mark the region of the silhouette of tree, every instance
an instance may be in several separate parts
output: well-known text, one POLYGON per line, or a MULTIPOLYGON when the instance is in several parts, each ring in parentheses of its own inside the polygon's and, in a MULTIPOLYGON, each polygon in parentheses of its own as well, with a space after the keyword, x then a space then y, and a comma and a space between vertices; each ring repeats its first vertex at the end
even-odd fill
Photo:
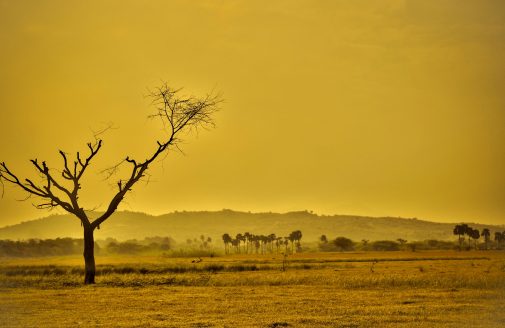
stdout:
POLYGON ((225 245, 225 254, 229 254, 229 246, 231 243, 232 239, 228 233, 224 233, 226 234, 223 234, 222 239, 225 245))
POLYGON ((276 252, 279 253, 279 250, 282 243, 282 239, 284 238, 280 237, 277 237, 275 241, 276 248, 276 252))
POLYGON ((232 239, 231 242, 232 246, 235 248, 235 252, 238 253, 240 253, 240 241, 237 239, 232 239))
POLYGON ((261 246, 260 241, 260 240, 259 236, 255 235, 253 237, 253 242, 255 247, 255 251, 257 255, 258 254, 261 246))
POLYGON ((473 228, 465 224, 463 226, 465 230, 465 233, 468 237, 468 249, 470 249, 471 245, 471 241, 473 232, 473 228))
POLYGON ((287 255, 288 250, 288 246, 290 241, 290 237, 284 237, 285 255, 286 253, 287 255))
POLYGON ((351 239, 344 237, 337 237, 333 242, 339 251, 350 251, 354 249, 354 243, 351 239))
POLYGON ((397 239, 397 240, 400 245, 401 250, 402 249, 405 249, 405 246, 407 242, 407 240, 400 238, 397 239))
POLYGON ((505 234, 501 232, 495 232, 495 239, 494 239, 496 243, 498 248, 500 248, 501 245, 505 237, 505 234))
POLYGON ((269 234, 268 237, 269 249, 272 254, 273 252, 274 241, 277 239, 275 238, 277 238, 275 234, 271 233, 273 234, 269 234))
POLYGON ((84 236, 85 284, 95 284, 94 233, 116 210, 133 186, 145 176, 151 164, 169 149, 178 148, 181 135, 190 130, 213 125, 212 115, 216 112, 220 100, 217 96, 211 95, 201 98, 179 96, 179 90, 173 89, 164 84, 151 93, 153 104, 157 107, 155 113, 149 117, 160 119, 163 123, 166 133, 165 140, 157 141, 157 145, 144 161, 138 161, 127 156, 122 162, 109 170, 110 177, 117 171, 119 166, 124 163, 130 165, 131 171, 127 178, 117 181, 117 191, 110 201, 104 213, 94 220, 90 219, 84 209, 79 205, 79 193, 82 179, 91 163, 102 148, 103 142, 95 135, 96 141, 88 144, 88 154, 84 156, 78 151, 74 159, 70 159, 67 153, 59 151, 63 161, 62 170, 57 172, 49 168, 45 161, 40 162, 37 158, 30 161, 43 182, 39 183, 29 178, 22 178, 12 171, 5 162, 0 163, 0 182, 8 182, 22 189, 30 196, 34 196, 40 201, 36 207, 40 209, 49 209, 59 207, 72 214, 80 221, 83 228, 84 236), (57 176, 61 174, 62 180, 57 176))
POLYGON ((327 236, 323 234, 324 235, 319 236, 321 237, 319 238, 321 243, 325 244, 329 243, 328 242, 327 236))
POLYGON ((267 245, 268 241, 268 237, 264 235, 260 235, 259 237, 261 245, 261 254, 265 254, 266 252, 267 245))
POLYGON ((453 230, 453 234, 458 236, 459 250, 463 249, 462 248, 462 246, 463 238, 467 231, 468 226, 465 224, 459 224, 461 225, 456 225, 453 230))
POLYGON ((485 244, 485 248, 486 250, 488 249, 488 245, 490 240, 490 236, 491 234, 489 229, 488 228, 484 228, 482 231, 481 235, 484 237, 485 244))
POLYGON ((295 242, 300 243, 302 237, 302 233, 300 230, 296 230, 291 233, 290 234, 288 238, 291 243, 291 249, 293 253, 294 251, 294 244, 295 242))
POLYGON ((480 233, 479 230, 475 229, 471 229, 469 232, 470 237, 474 240, 474 248, 477 249, 477 242, 480 237, 480 233))
POLYGON ((243 236, 244 236, 245 241, 246 245, 246 251, 245 249, 246 254, 249 253, 250 244, 251 240, 251 236, 252 236, 249 232, 245 232, 243 236))
POLYGON ((238 250, 240 254, 241 250, 240 249, 242 241, 244 240, 244 236, 240 233, 237 234, 235 239, 237 240, 238 244, 238 250))

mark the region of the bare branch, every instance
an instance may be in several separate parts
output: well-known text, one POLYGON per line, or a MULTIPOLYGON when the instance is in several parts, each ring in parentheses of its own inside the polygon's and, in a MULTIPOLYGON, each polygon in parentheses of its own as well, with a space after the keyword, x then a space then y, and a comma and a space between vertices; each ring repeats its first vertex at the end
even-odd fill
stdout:
POLYGON ((102 180, 107 180, 111 178, 112 176, 116 175, 119 170, 121 165, 126 161, 124 160, 123 160, 118 163, 112 166, 101 171, 100 170, 100 174, 106 175, 104 176, 106 177, 102 180))
POLYGON ((87 158, 83 161, 78 152, 74 164, 73 170, 70 169, 67 154, 61 150, 59 152, 63 160, 63 170, 61 174, 64 179, 74 182, 72 190, 67 189, 55 179, 45 161, 41 163, 36 159, 30 161, 43 179, 45 183, 43 186, 37 184, 32 180, 27 178, 22 181, 9 169, 5 163, 0 163, 0 180, 8 182, 18 186, 30 195, 37 196, 45 201, 35 206, 38 208, 53 208, 58 206, 75 215, 82 220, 87 220, 83 209, 78 206, 78 191, 80 188, 80 180, 93 157, 97 154, 101 147, 103 141, 99 140, 94 144, 88 143, 88 148, 90 149, 90 153, 87 158), (68 198, 67 202, 54 193, 53 187, 63 193, 68 198))
POLYGON ((105 127, 96 131, 92 129, 91 130, 95 139, 95 141, 98 141, 99 139, 98 137, 108 131, 108 130, 115 129, 117 129, 113 126, 115 125, 111 122, 107 122, 105 127))
POLYGON ((81 167, 79 172, 78 173, 75 178, 78 180, 81 178, 93 157, 98 153, 102 145, 102 141, 100 138, 94 146, 90 143, 87 144, 89 149, 90 149, 90 155, 86 158, 84 162, 82 162, 79 157, 78 159, 81 167))
MULTIPOLYGON (((112 199, 103 215, 92 222, 92 227, 95 228, 112 215, 126 195, 136 183, 144 177, 151 163, 173 146, 177 149, 181 151, 178 145, 180 141, 179 135, 186 131, 197 130, 201 127, 214 127, 213 116, 218 109, 219 105, 222 101, 219 95, 209 94, 202 98, 179 96, 180 89, 171 89, 166 83, 149 93, 152 99, 152 103, 156 108, 156 112, 149 116, 151 118, 159 118, 162 122, 167 134, 165 141, 156 141, 157 147, 149 157, 143 161, 139 161, 126 157, 125 161, 132 165, 130 177, 127 179, 118 181, 118 191, 112 199)), ((117 166, 107 171, 113 173, 117 172, 117 168, 122 162, 117 166)))
POLYGON ((37 196, 43 199, 47 199, 49 202, 41 204, 44 208, 60 206, 69 212, 74 213, 74 210, 68 202, 63 201, 52 192, 51 187, 53 185, 63 191, 67 190, 57 183, 55 181, 50 174, 47 166, 44 161, 41 167, 37 160, 31 160, 33 164, 41 174, 45 176, 46 180, 46 186, 37 186, 31 179, 25 179, 24 183, 9 169, 5 163, 0 163, 0 179, 4 180, 18 186, 29 194, 37 196))

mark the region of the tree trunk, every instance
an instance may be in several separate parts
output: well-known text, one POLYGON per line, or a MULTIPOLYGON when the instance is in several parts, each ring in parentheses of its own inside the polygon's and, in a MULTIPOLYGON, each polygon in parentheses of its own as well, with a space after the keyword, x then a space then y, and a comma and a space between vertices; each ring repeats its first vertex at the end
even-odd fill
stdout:
POLYGON ((95 270, 94 247, 94 243, 93 228, 84 226, 84 249, 85 271, 85 277, 84 284, 95 284, 95 270))

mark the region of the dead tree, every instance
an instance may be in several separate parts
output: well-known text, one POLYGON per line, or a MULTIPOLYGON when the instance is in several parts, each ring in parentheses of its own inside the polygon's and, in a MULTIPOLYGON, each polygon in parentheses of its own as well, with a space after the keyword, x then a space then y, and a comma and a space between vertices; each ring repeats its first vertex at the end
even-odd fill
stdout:
POLYGON ((85 285, 95 283, 94 235, 94 230, 102 224, 115 212, 119 205, 134 185, 144 177, 151 164, 164 153, 174 147, 178 148, 178 143, 183 133, 202 127, 213 126, 213 114, 217 111, 220 100, 219 96, 210 94, 202 98, 180 96, 180 89, 173 89, 164 84, 150 94, 156 109, 155 113, 149 117, 160 118, 165 128, 166 134, 163 141, 157 141, 157 145, 145 160, 141 161, 127 157, 111 171, 115 171, 122 164, 129 165, 131 171, 127 177, 117 181, 117 191, 109 202, 105 212, 95 219, 91 220, 84 209, 79 205, 79 192, 81 188, 81 180, 94 158, 102 148, 103 143, 101 139, 97 139, 94 143, 87 143, 89 153, 85 156, 78 152, 73 160, 70 160, 68 154, 60 150, 59 152, 63 161, 63 168, 61 172, 61 177, 43 161, 35 159, 30 161, 41 178, 40 184, 29 178, 21 178, 10 169, 5 162, 0 162, 0 181, 3 185, 4 181, 15 185, 40 201, 35 207, 42 209, 49 209, 60 207, 80 220, 84 234, 85 285))

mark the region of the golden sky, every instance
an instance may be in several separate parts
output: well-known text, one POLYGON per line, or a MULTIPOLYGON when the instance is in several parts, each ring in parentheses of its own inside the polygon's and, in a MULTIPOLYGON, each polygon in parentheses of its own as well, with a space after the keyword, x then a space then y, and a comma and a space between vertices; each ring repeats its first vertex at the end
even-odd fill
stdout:
MULTIPOLYGON (((61 167, 58 148, 68 152, 85 151, 94 131, 112 122, 115 128, 103 135, 104 145, 83 186, 82 202, 90 208, 104 209, 114 191, 113 181, 104 181, 99 172, 129 155, 143 159, 154 149, 162 127, 145 117, 153 110, 145 94, 163 81, 197 96, 213 89, 223 92, 225 102, 216 118, 217 129, 187 136, 183 154, 174 152, 151 168, 150 184, 139 184, 120 209, 159 214, 175 210, 218 210, 224 208, 257 211, 285 211, 309 209, 318 213, 401 216, 453 222, 464 221, 505 224, 505 1, 424 0, 336 1, 323 0, 291 1, 38 1, 0 0, 0 159, 21 175, 34 175, 27 160, 37 157, 56 169, 61 167)), ((31 207, 31 201, 17 202, 24 194, 6 185, 4 198, 0 202, 0 226, 47 215, 31 207)))

